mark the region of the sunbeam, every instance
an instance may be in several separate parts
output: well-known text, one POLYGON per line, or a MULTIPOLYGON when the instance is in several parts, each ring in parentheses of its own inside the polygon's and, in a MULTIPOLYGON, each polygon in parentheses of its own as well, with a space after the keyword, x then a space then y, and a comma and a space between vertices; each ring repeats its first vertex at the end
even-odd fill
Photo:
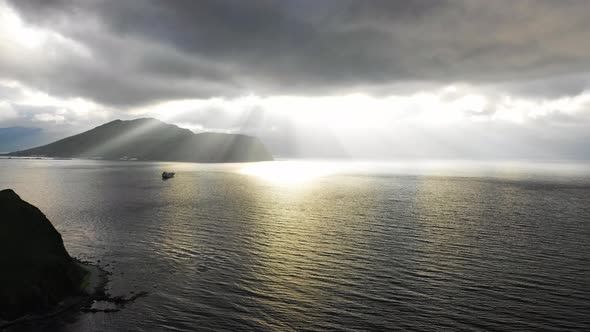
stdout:
POLYGON ((321 177, 328 176, 335 173, 338 169, 336 165, 332 163, 304 162, 303 161, 280 161, 276 162, 265 162, 249 164, 242 167, 239 171, 239 173, 253 176, 272 183, 295 186, 304 184, 321 177))

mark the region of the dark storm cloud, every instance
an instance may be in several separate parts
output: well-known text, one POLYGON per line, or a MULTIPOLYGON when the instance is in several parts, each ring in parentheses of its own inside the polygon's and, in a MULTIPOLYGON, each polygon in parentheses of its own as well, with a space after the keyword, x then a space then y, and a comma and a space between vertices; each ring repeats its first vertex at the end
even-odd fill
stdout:
POLYGON ((532 94, 571 94, 584 90, 589 82, 585 79, 562 80, 569 75, 583 75, 590 64, 590 47, 587 41, 590 29, 590 1, 542 1, 425 1, 234 1, 122 1, 20 0, 10 2, 27 23, 53 30, 80 43, 91 53, 89 58, 64 53, 45 68, 41 62, 32 67, 24 60, 8 67, 2 62, 3 74, 58 95, 86 97, 107 105, 138 105, 165 99, 220 96, 229 97, 252 93, 264 95, 281 94, 317 95, 361 91, 377 93, 387 93, 408 84, 440 85, 455 82, 490 85, 532 94))

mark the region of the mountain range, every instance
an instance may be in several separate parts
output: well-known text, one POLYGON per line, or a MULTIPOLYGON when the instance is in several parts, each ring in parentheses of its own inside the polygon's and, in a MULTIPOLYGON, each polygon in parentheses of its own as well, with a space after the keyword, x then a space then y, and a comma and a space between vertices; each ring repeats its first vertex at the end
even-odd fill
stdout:
POLYGON ((35 156, 65 158, 84 158, 114 160, 126 159, 135 160, 166 161, 201 162, 244 162, 273 160, 272 156, 258 138, 239 134, 233 134, 213 133, 209 132, 196 134, 189 130, 151 118, 142 118, 128 121, 115 120, 85 132, 59 140, 53 143, 21 151, 11 152, 8 156, 35 156))

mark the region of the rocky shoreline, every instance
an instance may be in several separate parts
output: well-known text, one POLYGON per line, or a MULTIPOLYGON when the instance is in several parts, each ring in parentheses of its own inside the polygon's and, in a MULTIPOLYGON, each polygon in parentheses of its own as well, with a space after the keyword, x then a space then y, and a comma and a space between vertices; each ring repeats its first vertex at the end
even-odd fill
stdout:
POLYGON ((55 318, 67 313, 82 309, 92 303, 99 294, 103 294, 108 280, 108 273, 97 265, 93 265, 87 262, 76 261, 76 264, 87 272, 80 287, 80 294, 73 296, 69 296, 65 298, 56 306, 47 312, 36 314, 28 314, 9 321, 0 319, 0 330, 13 326, 51 319, 55 318))
POLYGON ((108 295, 105 290, 110 274, 98 265, 72 258, 66 250, 61 236, 42 212, 34 206, 23 200, 12 189, 0 190, 0 210, 2 214, 0 221, 0 265, 3 269, 0 277, 0 331, 16 325, 27 325, 32 322, 47 320, 75 310, 89 313, 118 311, 128 303, 148 293, 142 292, 129 297, 108 295))

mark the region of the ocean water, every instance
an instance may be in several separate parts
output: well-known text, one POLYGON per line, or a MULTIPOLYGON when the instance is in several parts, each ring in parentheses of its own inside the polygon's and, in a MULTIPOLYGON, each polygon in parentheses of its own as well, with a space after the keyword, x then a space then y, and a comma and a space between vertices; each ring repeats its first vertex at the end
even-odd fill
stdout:
POLYGON ((145 290, 148 294, 115 313, 73 314, 53 321, 15 328, 19 330, 75 331, 160 331, 255 330, 272 331, 327 330, 350 331, 382 330, 557 331, 590 331, 590 168, 588 164, 466 163, 351 163, 283 161, 267 163, 214 165, 210 164, 0 159, 0 189, 10 188, 43 211, 61 233, 70 254, 81 259, 98 262, 111 273, 108 293, 128 296, 145 290), (163 170, 178 172, 176 178, 164 181, 159 177, 163 170))

